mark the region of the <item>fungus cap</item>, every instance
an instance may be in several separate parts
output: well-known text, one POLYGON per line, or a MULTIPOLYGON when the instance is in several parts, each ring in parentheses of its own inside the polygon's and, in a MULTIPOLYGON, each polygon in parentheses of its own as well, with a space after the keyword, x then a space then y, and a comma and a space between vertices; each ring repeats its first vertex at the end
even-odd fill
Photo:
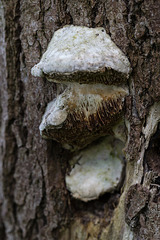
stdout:
POLYGON ((71 159, 72 170, 70 172, 65 178, 67 188, 71 193, 73 197, 81 200, 86 202, 92 200, 99 198, 99 196, 107 192, 113 192, 118 186, 122 180, 122 176, 124 164, 122 154, 122 149, 124 146, 121 141, 113 139, 114 138, 110 136, 105 138, 99 142, 94 144, 87 148, 81 151, 71 159))
POLYGON ((98 82, 102 83, 112 84, 112 79, 117 79, 121 81, 127 78, 131 70, 129 62, 127 58, 123 53, 115 44, 110 37, 106 32, 104 28, 91 28, 80 26, 67 25, 55 32, 46 52, 43 55, 39 63, 33 67, 31 71, 32 75, 36 76, 46 76, 48 80, 57 82, 72 81, 76 81, 81 83, 85 83, 98 82))
POLYGON ((128 94, 127 89, 121 87, 113 86, 109 86, 101 84, 77 84, 72 83, 67 89, 54 100, 48 104, 48 106, 42 120, 40 127, 40 131, 41 135, 45 138, 53 139, 61 143, 70 150, 81 149, 100 137, 109 134, 113 134, 112 127, 121 119, 125 96, 128 94))

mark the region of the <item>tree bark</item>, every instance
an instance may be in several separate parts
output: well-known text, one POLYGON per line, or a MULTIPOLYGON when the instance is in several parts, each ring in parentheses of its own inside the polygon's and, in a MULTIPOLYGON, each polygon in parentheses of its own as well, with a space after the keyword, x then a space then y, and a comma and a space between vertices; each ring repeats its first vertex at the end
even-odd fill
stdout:
POLYGON ((156 240, 160 239, 160 131, 159 124, 160 119, 160 22, 159 12, 160 2, 153 0, 85 0, 45 0, 10 0, 6 1, 0 0, 0 126, 0 239, 5 240, 47 240, 92 240, 97 239, 104 240, 156 240), (128 57, 131 63, 132 71, 128 84, 129 88, 129 95, 126 99, 125 108, 125 117, 128 129, 128 140, 124 150, 126 161, 126 174, 123 186, 120 191, 105 195, 97 200, 86 203, 73 199, 66 189, 64 178, 68 165, 68 161, 71 157, 71 153, 63 149, 60 144, 50 140, 42 140, 38 128, 46 106, 56 95, 56 84, 50 83, 45 79, 31 76, 30 69, 39 61, 55 31, 66 24, 71 24, 92 27, 104 27, 115 43, 128 57))

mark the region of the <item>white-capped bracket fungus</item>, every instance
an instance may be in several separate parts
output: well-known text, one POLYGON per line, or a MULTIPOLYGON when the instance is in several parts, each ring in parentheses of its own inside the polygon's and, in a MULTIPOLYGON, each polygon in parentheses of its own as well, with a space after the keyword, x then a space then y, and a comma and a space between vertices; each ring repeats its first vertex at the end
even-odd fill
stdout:
POLYGON ((129 62, 127 58, 106 33, 105 28, 91 28, 71 25, 62 28, 55 32, 46 52, 43 55, 39 63, 32 68, 31 73, 35 76, 44 76, 50 81, 66 84, 66 90, 54 100, 49 103, 40 126, 41 135, 45 138, 50 138, 62 143, 64 146, 73 150, 83 148, 90 143, 100 137, 113 133, 112 128, 121 117, 125 97, 128 93, 125 84, 131 70, 129 62))
POLYGON ((65 82, 89 83, 93 84, 93 83, 116 84, 120 85, 126 81, 126 77, 128 77, 131 69, 130 64, 127 58, 119 48, 115 44, 110 37, 106 32, 104 28, 91 28, 80 26, 67 25, 55 32, 46 52, 43 55, 39 63, 32 68, 32 75, 37 76, 46 76, 49 81, 58 82, 65 82))
POLYGON ((109 136, 102 139, 98 143, 94 143, 88 147, 82 150, 71 159, 70 164, 72 169, 69 174, 65 177, 67 189, 70 191, 73 197, 81 200, 86 202, 92 200, 99 198, 99 196, 107 192, 112 192, 118 188, 123 178, 123 171, 124 163, 122 153, 122 148, 125 146, 122 142, 116 139, 111 136, 109 136))
POLYGON ((113 86, 108 86, 100 84, 90 85, 92 84, 71 84, 69 88, 68 86, 63 93, 56 98, 56 99, 49 103, 45 113, 42 120, 40 127, 40 131, 43 137, 54 139, 63 144, 63 146, 72 150, 79 149, 84 147, 101 136, 104 136, 109 134, 113 135, 112 127, 122 116, 122 111, 124 98, 126 95, 126 91, 124 88, 113 86))

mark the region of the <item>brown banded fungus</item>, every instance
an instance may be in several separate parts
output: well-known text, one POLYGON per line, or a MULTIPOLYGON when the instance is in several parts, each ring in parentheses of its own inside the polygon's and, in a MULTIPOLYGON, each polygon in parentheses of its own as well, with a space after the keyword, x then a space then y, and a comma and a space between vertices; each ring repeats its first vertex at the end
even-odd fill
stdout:
POLYGON ((65 91, 49 104, 43 117, 42 122, 40 126, 40 131, 43 137, 54 139, 61 143, 65 146, 71 146, 74 148, 82 148, 84 147, 101 136, 104 136, 109 134, 113 134, 112 128, 114 124, 121 118, 123 103, 126 93, 125 89, 119 87, 111 86, 106 86, 101 84, 91 85, 77 84, 79 85, 72 85, 64 90, 65 91))
POLYGON ((119 120, 121 116, 125 97, 128 93, 125 84, 131 70, 129 61, 119 48, 114 44, 110 37, 103 28, 92 28, 70 25, 72 26, 66 26, 55 32, 46 52, 43 55, 39 63, 33 67, 31 71, 33 76, 44 76, 50 81, 66 84, 66 88, 63 93, 59 95, 56 99, 49 103, 40 126, 41 135, 45 138, 50 138, 62 143, 64 147, 68 147, 73 150, 83 148, 90 143, 98 138, 109 134, 113 134, 112 128, 119 120))

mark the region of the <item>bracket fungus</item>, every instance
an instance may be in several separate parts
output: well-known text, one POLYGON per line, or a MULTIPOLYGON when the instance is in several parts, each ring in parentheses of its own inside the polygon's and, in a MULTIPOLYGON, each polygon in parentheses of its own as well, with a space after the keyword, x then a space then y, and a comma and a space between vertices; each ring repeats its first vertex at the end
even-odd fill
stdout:
POLYGON ((31 71, 32 75, 40 77, 44 76, 50 81, 59 83, 59 86, 64 86, 64 91, 60 94, 51 102, 48 105, 39 128, 42 137, 53 139, 61 143, 64 147, 74 151, 82 149, 75 156, 72 161, 78 160, 69 174, 65 177, 67 189, 71 191, 72 196, 83 201, 89 201, 97 198, 105 192, 115 191, 121 181, 124 162, 123 164, 121 151, 123 147, 121 141, 115 143, 113 135, 117 135, 121 140, 125 139, 122 133, 122 116, 125 96, 129 93, 126 84, 131 70, 130 64, 127 58, 106 33, 105 28, 91 28, 71 25, 62 28, 55 32, 46 52, 43 55, 39 63, 33 67, 31 71), (91 145, 87 149, 85 147, 99 138, 107 135, 112 135, 91 145))
POLYGON ((70 191, 73 197, 86 202, 99 198, 99 196, 107 192, 113 192, 117 188, 118 188, 121 181, 123 177, 123 168, 124 166, 122 154, 122 149, 124 145, 123 143, 115 139, 111 136, 105 138, 97 143, 92 144, 91 146, 82 150, 76 155, 71 159, 70 163, 72 168, 69 174, 65 177, 67 189, 70 191))
POLYGON ((58 82, 60 83, 65 82, 91 83, 118 84, 118 85, 126 81, 126 77, 128 77, 131 70, 129 62, 127 58, 106 33, 105 29, 100 27, 96 28, 91 28, 80 26, 67 25, 55 32, 46 52, 43 55, 39 63, 33 67, 31 71, 34 76, 38 77, 42 76, 46 76, 49 81, 58 82))
POLYGON ((43 117, 40 127, 40 131, 42 136, 48 138, 54 139, 63 144, 67 148, 72 148, 73 150, 83 148, 87 145, 101 136, 104 136, 109 134, 113 134, 112 128, 114 124, 121 118, 122 114, 122 110, 124 98, 126 95, 126 91, 124 88, 113 86, 106 86, 101 84, 91 85, 77 84, 79 85, 73 85, 65 89, 63 93, 50 103, 49 104, 43 117))
POLYGON ((70 25, 62 28, 55 32, 46 52, 43 55, 39 63, 32 68, 31 73, 35 76, 44 76, 50 81, 65 84, 66 88, 63 93, 59 95, 56 99, 49 103, 40 126, 40 131, 43 138, 50 138, 62 143, 67 148, 74 150, 83 148, 100 137, 109 134, 113 134, 112 127, 118 122, 121 117, 125 97, 128 93, 125 84, 131 70, 129 62, 127 58, 122 52, 114 43, 106 32, 104 28, 92 28, 70 25))

